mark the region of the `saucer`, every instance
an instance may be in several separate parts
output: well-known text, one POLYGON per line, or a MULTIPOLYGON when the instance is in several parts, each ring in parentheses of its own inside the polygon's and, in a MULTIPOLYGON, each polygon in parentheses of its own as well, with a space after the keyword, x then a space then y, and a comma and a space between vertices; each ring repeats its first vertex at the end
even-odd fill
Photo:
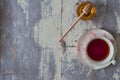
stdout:
POLYGON ((93 69, 100 69, 108 66, 112 63, 115 64, 115 62, 114 58, 117 50, 116 49, 116 42, 114 38, 110 33, 105 30, 99 29, 92 29, 94 30, 90 30, 85 33, 78 39, 77 46, 77 52, 79 60, 86 66, 87 66, 93 69), (86 51, 86 47, 89 41, 93 40, 93 39, 97 37, 103 37, 109 39, 112 43, 114 47, 114 51, 115 51, 113 56, 111 60, 107 63, 103 64, 95 64, 91 62, 90 61, 86 55, 87 54, 86 51))

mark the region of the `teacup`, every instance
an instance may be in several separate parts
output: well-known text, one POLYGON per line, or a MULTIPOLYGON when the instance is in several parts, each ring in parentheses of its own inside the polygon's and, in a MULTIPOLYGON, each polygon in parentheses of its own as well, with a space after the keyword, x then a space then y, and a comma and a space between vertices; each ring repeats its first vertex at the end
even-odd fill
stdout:
POLYGON ((108 39, 104 37, 97 37, 99 38, 95 38, 88 42, 87 46, 86 47, 86 53, 87 57, 90 61, 91 62, 95 64, 104 64, 109 62, 112 58, 114 54, 114 47, 111 41, 108 39))
POLYGON ((77 52, 78 58, 82 64, 83 63, 86 66, 92 69, 96 69, 94 70, 104 68, 110 65, 111 64, 115 65, 114 64, 116 63, 115 58, 117 50, 116 49, 116 42, 113 36, 108 32, 104 30, 98 29, 93 29, 95 30, 90 30, 85 33, 78 39, 77 44, 77 52), (95 44, 95 46, 91 45, 94 44, 95 44))

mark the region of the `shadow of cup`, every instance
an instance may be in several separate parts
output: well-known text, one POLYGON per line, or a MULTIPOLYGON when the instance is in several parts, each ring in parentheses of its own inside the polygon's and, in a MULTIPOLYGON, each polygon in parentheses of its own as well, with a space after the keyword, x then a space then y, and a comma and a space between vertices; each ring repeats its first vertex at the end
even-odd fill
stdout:
POLYGON ((5 24, 5 14, 6 16, 5 12, 6 14, 5 6, 7 5, 4 5, 4 0, 0 0, 0 74, 1 72, 1 62, 3 50, 4 44, 3 35, 5 31, 5 26, 4 28, 5 24))
POLYGON ((120 37, 116 37, 117 48, 117 52, 116 57, 115 57, 117 61, 120 61, 120 37))

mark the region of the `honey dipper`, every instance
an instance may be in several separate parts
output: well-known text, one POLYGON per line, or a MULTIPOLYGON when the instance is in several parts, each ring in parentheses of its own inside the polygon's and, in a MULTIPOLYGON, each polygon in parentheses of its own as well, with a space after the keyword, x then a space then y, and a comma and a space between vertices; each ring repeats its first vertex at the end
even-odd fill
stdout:
POLYGON ((72 23, 70 27, 62 36, 59 40, 60 43, 63 39, 69 32, 75 25, 81 18, 84 14, 89 14, 90 13, 92 8, 92 4, 88 3, 89 4, 86 4, 82 11, 82 12, 78 18, 72 23))

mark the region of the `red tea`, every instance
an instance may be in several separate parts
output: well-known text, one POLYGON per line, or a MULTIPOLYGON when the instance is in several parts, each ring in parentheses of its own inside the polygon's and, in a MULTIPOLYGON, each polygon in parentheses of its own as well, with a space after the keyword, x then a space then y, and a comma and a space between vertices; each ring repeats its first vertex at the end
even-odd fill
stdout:
POLYGON ((88 56, 92 59, 96 61, 101 61, 105 59, 109 54, 110 48, 109 50, 109 46, 104 40, 100 39, 95 39, 91 41, 88 45, 87 50, 88 56))

